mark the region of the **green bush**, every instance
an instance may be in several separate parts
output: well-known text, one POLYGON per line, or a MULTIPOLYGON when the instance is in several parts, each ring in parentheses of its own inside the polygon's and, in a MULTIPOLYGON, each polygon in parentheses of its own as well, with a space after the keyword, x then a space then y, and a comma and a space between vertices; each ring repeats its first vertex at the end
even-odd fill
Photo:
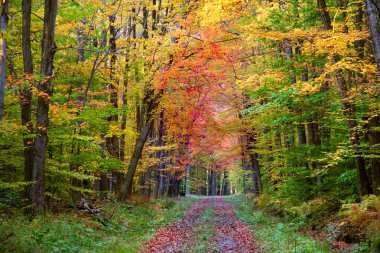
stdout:
POLYGON ((175 201, 171 198, 165 197, 166 198, 159 199, 156 201, 159 206, 164 209, 168 209, 172 208, 175 204, 175 201))

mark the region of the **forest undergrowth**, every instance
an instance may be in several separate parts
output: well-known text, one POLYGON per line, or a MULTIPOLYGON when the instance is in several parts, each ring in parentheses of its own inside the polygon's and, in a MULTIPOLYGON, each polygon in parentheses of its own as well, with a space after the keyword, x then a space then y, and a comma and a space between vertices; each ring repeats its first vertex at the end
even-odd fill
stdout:
POLYGON ((248 196, 230 197, 226 197, 226 200, 237 205, 239 208, 235 211, 238 217, 248 225, 264 252, 328 252, 351 253, 367 252, 374 253, 379 252, 379 229, 380 223, 378 218, 380 211, 379 207, 380 202, 378 197, 372 196, 368 197, 360 204, 344 204, 339 212, 332 212, 328 215, 322 213, 318 213, 317 209, 323 209, 322 205, 315 209, 312 215, 309 209, 307 215, 302 215, 302 213, 288 212, 284 209, 280 212, 281 208, 273 202, 269 204, 261 204, 262 200, 258 199, 252 200, 252 196, 248 196), (314 223, 318 220, 318 226, 314 223))
POLYGON ((0 252, 114 252, 125 252, 130 253, 138 251, 143 243, 151 238, 157 229, 181 218, 185 210, 193 203, 197 201, 195 198, 184 198, 172 199, 165 198, 158 200, 149 200, 139 199, 124 203, 105 202, 101 204, 104 209, 100 216, 104 220, 106 225, 102 225, 93 215, 89 215, 79 211, 78 213, 68 212, 48 213, 43 216, 39 216, 30 221, 24 215, 16 214, 8 215, 3 213, 0 219, 0 252))

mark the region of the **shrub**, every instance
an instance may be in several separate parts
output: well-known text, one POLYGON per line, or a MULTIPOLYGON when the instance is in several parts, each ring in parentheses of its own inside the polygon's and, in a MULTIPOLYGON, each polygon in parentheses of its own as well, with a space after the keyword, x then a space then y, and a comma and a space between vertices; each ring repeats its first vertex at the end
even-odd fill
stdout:
POLYGON ((348 218, 349 222, 354 226, 362 229, 369 226, 371 229, 375 229, 376 231, 380 231, 380 226, 379 222, 380 218, 380 198, 374 195, 370 195, 363 198, 362 203, 354 204, 346 204, 342 206, 342 212, 343 216, 348 218))
POLYGON ((339 228, 340 232, 339 236, 342 240, 350 242, 358 242, 363 240, 368 239, 372 242, 372 247, 379 248, 380 240, 380 197, 373 195, 368 196, 364 197, 361 203, 349 204, 343 205, 340 213, 342 217, 342 221, 339 228))
POLYGON ((325 227, 327 222, 340 208, 340 203, 335 200, 321 197, 317 197, 307 202, 302 203, 300 206, 292 207, 289 209, 288 213, 290 213, 295 217, 297 217, 303 221, 307 222, 307 224, 313 229, 325 227))
POLYGON ((168 209, 172 208, 175 204, 175 201, 171 198, 163 198, 158 200, 157 199, 157 204, 163 209, 168 209))
POLYGON ((285 216, 285 202, 281 200, 276 199, 272 199, 270 195, 266 194, 263 194, 256 198, 258 208, 272 215, 280 216, 281 217, 285 216))

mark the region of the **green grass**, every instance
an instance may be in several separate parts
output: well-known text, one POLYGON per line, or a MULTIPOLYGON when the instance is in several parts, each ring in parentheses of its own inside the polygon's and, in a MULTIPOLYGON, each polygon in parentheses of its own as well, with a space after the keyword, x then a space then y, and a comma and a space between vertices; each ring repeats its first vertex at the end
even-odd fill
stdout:
POLYGON ((253 231, 256 242, 262 247, 263 252, 280 253, 286 252, 291 253, 327 253, 332 252, 327 244, 323 244, 314 240, 313 238, 300 232, 303 224, 299 223, 286 222, 279 218, 269 216, 260 211, 253 210, 252 205, 242 198, 238 197, 227 197, 226 200, 235 204, 239 207, 235 212, 240 219, 247 224, 251 231, 253 231))
POLYGON ((178 201, 164 199, 140 205, 136 205, 115 203, 104 204, 105 211, 104 215, 110 221, 107 227, 102 225, 93 218, 87 215, 70 213, 55 215, 50 213, 39 217, 30 222, 24 216, 16 216, 11 218, 4 214, 0 218, 0 252, 110 252, 124 252, 128 253, 137 252, 143 243, 151 238, 155 232, 157 228, 167 225, 176 220, 181 218, 185 210, 196 200, 190 199, 178 201))
POLYGON ((215 244, 214 246, 215 239, 213 233, 213 229, 215 225, 216 221, 215 211, 211 208, 207 208, 204 213, 199 224, 197 224, 194 228, 194 232, 195 236, 194 240, 191 240, 191 244, 192 242, 191 248, 185 250, 185 252, 203 253, 204 252, 213 252, 217 250, 217 248, 215 244))

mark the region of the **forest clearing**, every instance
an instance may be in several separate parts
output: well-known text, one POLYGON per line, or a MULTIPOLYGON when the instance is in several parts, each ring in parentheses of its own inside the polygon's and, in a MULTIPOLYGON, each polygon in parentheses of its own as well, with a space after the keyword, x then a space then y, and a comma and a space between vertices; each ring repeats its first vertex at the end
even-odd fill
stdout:
POLYGON ((335 252, 339 253, 380 252, 380 0, 1 0, 0 5, 0 252, 236 252, 246 253, 335 252))

